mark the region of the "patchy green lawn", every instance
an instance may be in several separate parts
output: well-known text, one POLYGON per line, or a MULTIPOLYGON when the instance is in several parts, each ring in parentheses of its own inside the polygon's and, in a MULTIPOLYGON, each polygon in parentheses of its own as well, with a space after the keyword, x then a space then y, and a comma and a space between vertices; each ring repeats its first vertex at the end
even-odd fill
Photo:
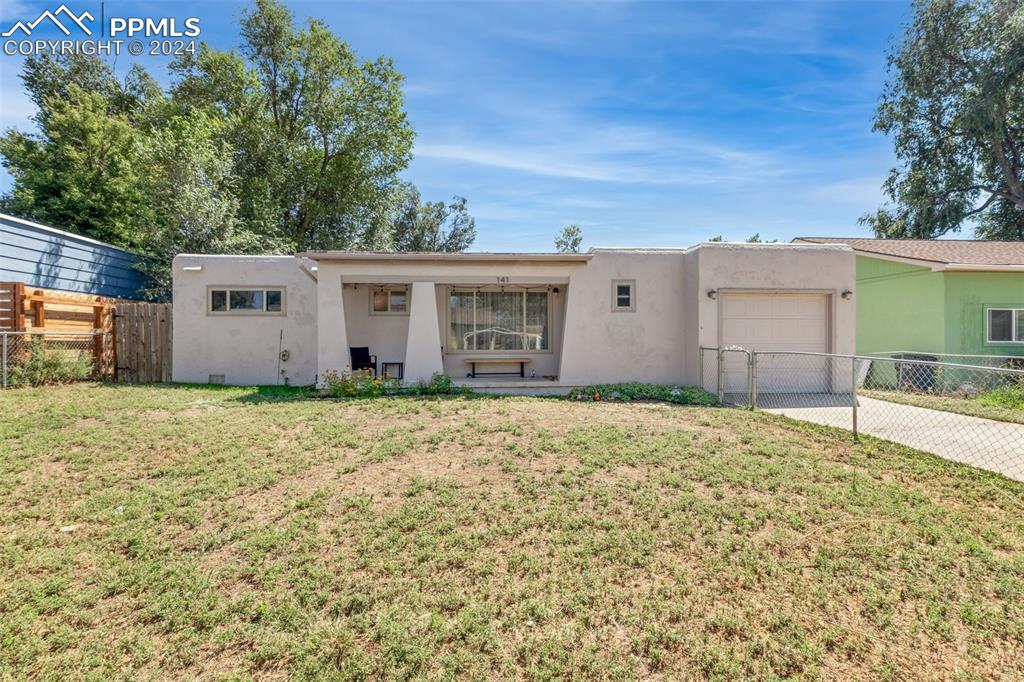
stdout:
POLYGON ((1024 403, 1018 403, 1015 399, 1020 388, 1013 390, 999 389, 970 398, 947 395, 935 395, 902 391, 892 391, 868 389, 858 389, 858 395, 914 406, 1013 423, 1024 424, 1024 403))
POLYGON ((495 678, 1020 679, 1024 666, 1024 484, 877 441, 854 445, 845 434, 748 411, 652 404, 586 403, 546 399, 381 399, 343 403, 302 399, 302 394, 248 389, 78 386, 0 392, 0 676, 71 678, 495 678))

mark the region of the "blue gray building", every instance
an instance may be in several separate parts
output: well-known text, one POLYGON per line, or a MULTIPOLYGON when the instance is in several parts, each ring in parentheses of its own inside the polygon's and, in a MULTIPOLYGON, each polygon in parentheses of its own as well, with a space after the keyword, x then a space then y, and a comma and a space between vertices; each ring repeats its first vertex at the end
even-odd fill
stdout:
POLYGON ((18 281, 32 287, 86 293, 125 299, 139 298, 146 278, 135 266, 140 258, 131 252, 93 239, 0 213, 0 281, 18 281))

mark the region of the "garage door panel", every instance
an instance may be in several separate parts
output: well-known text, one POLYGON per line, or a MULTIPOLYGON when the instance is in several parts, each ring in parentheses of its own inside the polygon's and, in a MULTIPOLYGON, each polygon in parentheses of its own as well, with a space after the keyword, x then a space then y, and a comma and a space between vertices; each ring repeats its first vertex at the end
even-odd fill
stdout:
POLYGON ((824 295, 809 296, 805 295, 795 295, 788 299, 784 297, 789 295, 775 295, 772 300, 772 313, 774 317, 802 319, 809 318, 823 318, 826 311, 824 295))
POLYGON ((724 296, 721 298, 722 314, 723 318, 742 318, 747 316, 747 301, 731 296, 724 296))
MULTIPOLYGON (((732 293, 720 295, 720 346, 725 347, 739 347, 754 351, 789 351, 823 353, 828 352, 828 296, 823 294, 779 293, 732 293)), ((817 392, 829 390, 830 376, 827 358, 806 357, 795 363, 785 362, 789 368, 784 370, 772 368, 769 363, 759 367, 759 379, 765 387, 774 392, 817 392)), ((726 391, 745 391, 748 380, 744 357, 740 354, 729 354, 723 367, 726 391)))

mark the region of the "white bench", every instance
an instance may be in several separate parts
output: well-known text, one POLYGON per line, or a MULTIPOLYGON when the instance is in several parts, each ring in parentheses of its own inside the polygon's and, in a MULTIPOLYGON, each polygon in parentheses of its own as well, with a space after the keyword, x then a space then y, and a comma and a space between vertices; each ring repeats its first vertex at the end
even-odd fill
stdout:
POLYGON ((528 358, 468 358, 464 362, 470 366, 470 375, 473 379, 479 376, 500 375, 517 375, 525 379, 525 365, 532 361, 528 358), (518 372, 477 372, 477 365, 510 365, 513 364, 518 364, 519 368, 518 372))

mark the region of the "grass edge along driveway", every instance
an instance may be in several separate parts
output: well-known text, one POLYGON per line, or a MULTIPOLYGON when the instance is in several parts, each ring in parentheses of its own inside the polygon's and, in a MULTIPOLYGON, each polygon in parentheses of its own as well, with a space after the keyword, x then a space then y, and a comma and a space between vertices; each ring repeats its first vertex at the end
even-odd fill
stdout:
POLYGON ((893 679, 914 678, 1015 679, 1024 660, 1024 485, 874 439, 854 445, 846 433, 739 410, 522 398, 317 401, 286 392, 225 388, 78 385, 0 393, 0 623, 0 672, 13 677, 71 677, 526 678, 893 679))
MULTIPOLYGON (((1006 401, 1002 402, 986 401, 986 395, 968 398, 954 395, 936 395, 903 391, 868 389, 858 389, 858 395, 919 407, 1012 423, 1024 424, 1024 405, 1018 405, 1016 401, 1012 402, 1006 401)), ((1015 389, 1014 394, 1018 393, 1021 389, 1015 389)))

